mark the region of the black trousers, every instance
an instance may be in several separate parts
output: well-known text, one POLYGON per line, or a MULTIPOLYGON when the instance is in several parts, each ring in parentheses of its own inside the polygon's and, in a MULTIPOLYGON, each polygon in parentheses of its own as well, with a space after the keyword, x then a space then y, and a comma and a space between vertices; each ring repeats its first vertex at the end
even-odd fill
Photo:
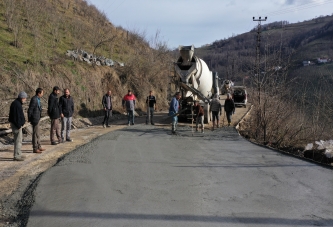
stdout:
POLYGON ((228 112, 230 111, 226 111, 226 115, 228 123, 231 123, 231 117, 233 113, 232 111, 228 112))
POLYGON ((105 112, 105 116, 103 122, 103 124, 108 125, 109 125, 109 117, 112 116, 112 110, 106 109, 108 110, 103 111, 105 112))

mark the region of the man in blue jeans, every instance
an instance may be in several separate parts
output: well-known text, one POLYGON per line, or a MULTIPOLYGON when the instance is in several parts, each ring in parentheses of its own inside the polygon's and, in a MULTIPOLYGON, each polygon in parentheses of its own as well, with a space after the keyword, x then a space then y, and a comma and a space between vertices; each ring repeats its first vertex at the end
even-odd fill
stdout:
POLYGON ((178 116, 176 114, 178 113, 179 109, 179 100, 181 97, 180 91, 179 93, 178 91, 172 99, 170 105, 169 112, 169 116, 173 116, 172 121, 172 133, 175 133, 177 124, 178 122, 178 116))
POLYGON ((132 94, 131 90, 128 90, 128 94, 124 96, 123 101, 122 99, 122 104, 123 108, 127 110, 128 120, 128 126, 130 126, 130 124, 134 125, 134 115, 136 100, 136 98, 134 94, 132 94))
POLYGON ((59 109, 61 114, 62 124, 61 133, 62 141, 63 143, 66 139, 67 142, 71 142, 73 141, 70 137, 70 133, 72 118, 74 111, 74 104, 73 99, 68 88, 64 89, 64 95, 60 97, 59 104, 59 109), (65 132, 66 130, 66 134, 65 136, 65 132))

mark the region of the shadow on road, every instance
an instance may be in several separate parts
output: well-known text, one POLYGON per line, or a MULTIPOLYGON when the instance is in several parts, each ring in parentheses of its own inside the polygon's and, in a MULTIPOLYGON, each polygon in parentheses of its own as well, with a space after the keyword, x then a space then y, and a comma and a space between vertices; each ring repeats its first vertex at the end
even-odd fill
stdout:
POLYGON ((293 226, 311 226, 324 223, 329 224, 333 224, 333 219, 322 219, 319 221, 311 219, 297 219, 285 218, 263 217, 237 217, 211 216, 189 215, 174 215, 152 214, 137 214, 115 213, 105 213, 83 212, 73 212, 51 211, 45 211, 39 210, 30 213, 30 216, 69 218, 96 219, 115 219, 138 220, 154 220, 167 221, 190 222, 217 223, 253 224, 260 225, 275 225, 286 226, 284 225, 293 226))

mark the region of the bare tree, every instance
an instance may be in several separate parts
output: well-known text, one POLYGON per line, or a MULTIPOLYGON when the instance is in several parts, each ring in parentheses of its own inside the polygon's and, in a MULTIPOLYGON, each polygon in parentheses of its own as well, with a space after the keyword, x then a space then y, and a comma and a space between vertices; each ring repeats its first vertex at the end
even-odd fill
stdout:
POLYGON ((5 12, 5 17, 8 28, 8 30, 12 32, 13 34, 13 38, 12 45, 16 47, 20 47, 20 42, 22 27, 23 25, 21 19, 20 13, 21 13, 19 9, 21 8, 20 3, 19 1, 15 0, 4 0, 5 12))
POLYGON ((15 23, 15 19, 14 19, 17 12, 16 9, 18 8, 18 4, 17 0, 3 0, 4 5, 5 9, 5 18, 7 26, 9 31, 12 31, 13 29, 13 24, 15 23))

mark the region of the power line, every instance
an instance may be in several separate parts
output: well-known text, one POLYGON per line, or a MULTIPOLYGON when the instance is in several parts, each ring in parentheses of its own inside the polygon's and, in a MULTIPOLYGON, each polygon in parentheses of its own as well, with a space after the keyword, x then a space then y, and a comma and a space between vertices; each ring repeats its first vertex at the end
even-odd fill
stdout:
POLYGON ((118 5, 113 8, 111 8, 113 9, 109 11, 109 13, 113 12, 119 8, 126 0, 123 0, 123 1, 118 4, 118 5))
POLYGON ((296 6, 294 6, 287 8, 270 12, 268 15, 273 16, 282 15, 280 14, 285 14, 297 11, 308 9, 315 7, 324 5, 328 4, 333 3, 333 0, 325 0, 321 2, 316 2, 306 3, 296 6))
POLYGON ((305 3, 298 6, 294 6, 287 8, 275 11, 270 12, 270 14, 276 15, 286 13, 295 11, 300 10, 311 8, 318 6, 320 6, 325 4, 332 3, 333 1, 333 0, 326 0, 322 2, 319 2, 305 3))
POLYGON ((260 106, 261 86, 262 86, 261 82, 262 78, 261 80, 260 60, 260 52, 261 34, 261 22, 267 20, 267 17, 263 18, 259 17, 257 20, 254 16, 253 19, 253 21, 257 21, 258 22, 257 29, 257 36, 256 51, 255 68, 254 73, 256 73, 255 76, 257 80, 256 83, 257 83, 258 91, 258 102, 260 106))

